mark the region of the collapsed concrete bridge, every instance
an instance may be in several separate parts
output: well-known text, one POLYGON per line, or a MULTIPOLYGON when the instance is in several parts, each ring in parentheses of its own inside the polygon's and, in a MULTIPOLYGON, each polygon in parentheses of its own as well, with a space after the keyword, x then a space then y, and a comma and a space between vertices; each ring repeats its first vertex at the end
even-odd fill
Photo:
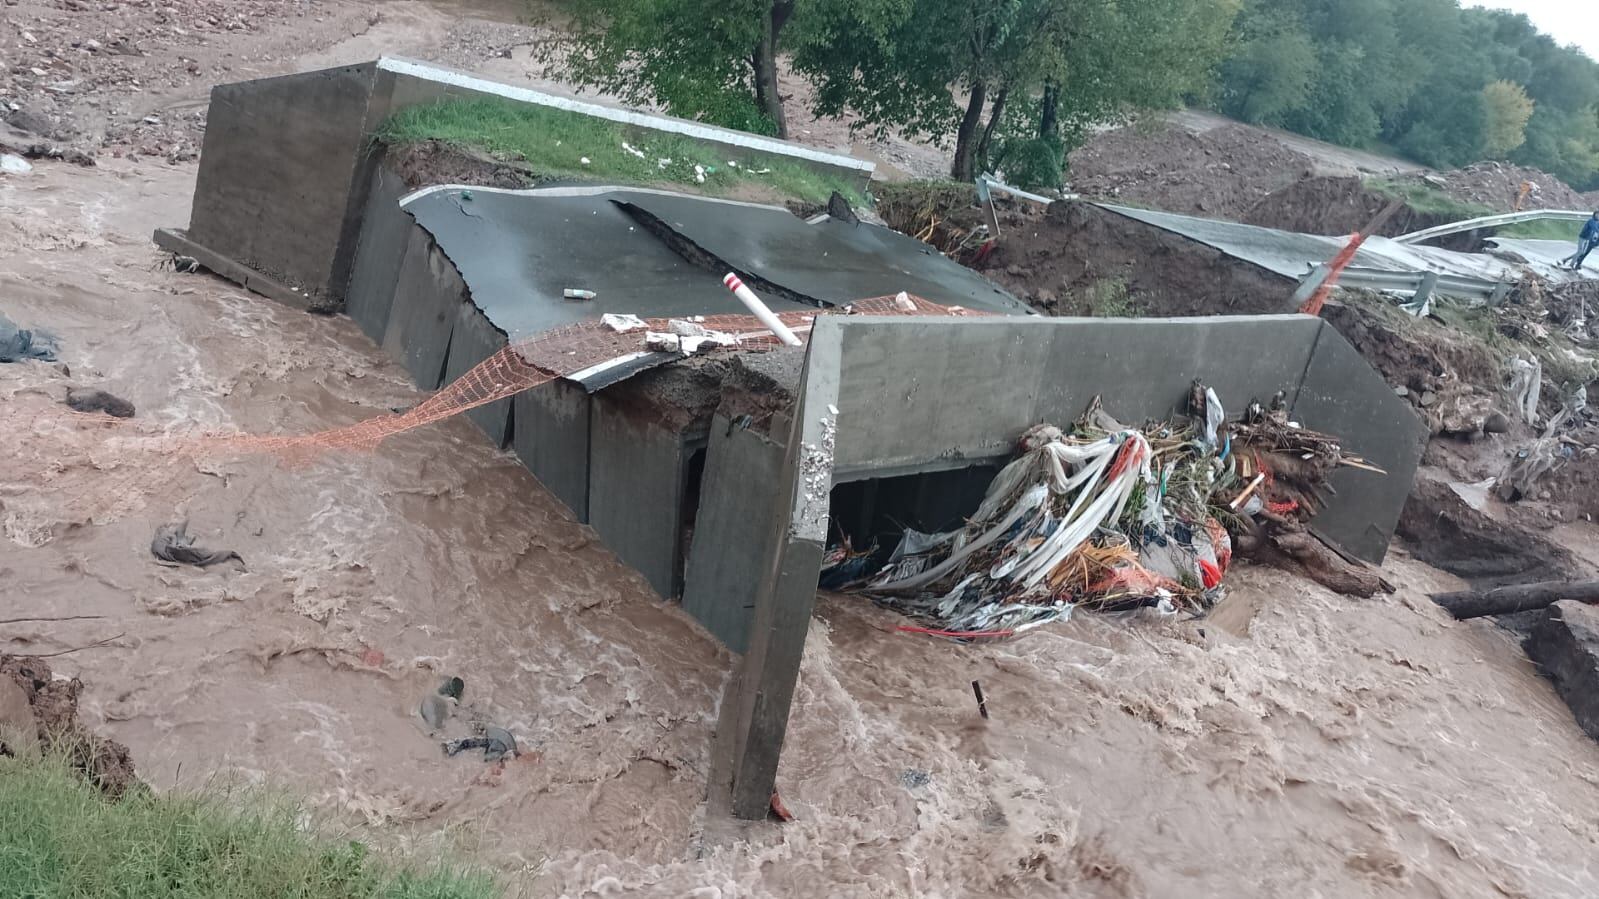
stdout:
MULTIPOLYGON (((719 282, 724 271, 739 272, 782 312, 814 314, 805 347, 746 355, 690 357, 668 352, 628 353, 468 413, 490 441, 511 451, 622 558, 744 660, 724 701, 715 803, 745 817, 764 815, 771 794, 831 521, 868 531, 885 519, 928 530, 969 513, 989 475, 1012 454, 1018 435, 1039 422, 1071 422, 1096 395, 1123 421, 1168 417, 1198 378, 1237 404, 1282 393, 1294 419, 1341 436, 1348 448, 1388 472, 1339 471, 1334 499, 1313 524, 1323 538, 1365 561, 1381 562, 1419 459, 1426 431, 1414 414, 1336 332, 1317 318, 1293 315, 1137 320, 1038 318, 1009 295, 913 239, 875 226, 826 220, 808 223, 779 208, 602 184, 517 191, 448 184, 410 191, 369 136, 398 99, 448 96, 462 85, 379 64, 218 87, 189 230, 158 233, 162 245, 187 252, 218 273, 279 299, 341 307, 426 390, 437 389, 504 348, 573 322, 622 313, 686 319, 741 310, 719 282), (819 313, 903 289, 936 303, 989 313, 980 317, 874 317, 819 313), (566 300, 567 287, 594 291, 593 300, 566 300)), ((860 171, 853 161, 805 150, 812 163, 860 171)), ((686 128, 689 124, 638 117, 637 126, 686 128)))

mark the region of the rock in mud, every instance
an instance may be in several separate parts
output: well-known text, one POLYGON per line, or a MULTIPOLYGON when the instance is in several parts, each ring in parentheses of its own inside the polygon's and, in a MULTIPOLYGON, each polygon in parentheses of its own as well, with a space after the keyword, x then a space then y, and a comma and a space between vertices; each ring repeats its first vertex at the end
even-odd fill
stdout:
POLYGON ((73 410, 83 413, 101 413, 120 418, 132 418, 135 414, 135 406, 131 402, 101 390, 82 388, 71 388, 68 392, 65 402, 73 410))
MULTIPOLYGON (((34 733, 45 750, 63 752, 74 767, 109 798, 118 798, 131 789, 141 788, 128 748, 117 742, 99 738, 82 725, 78 718, 78 703, 83 684, 77 678, 57 679, 46 662, 39 658, 0 655, 0 685, 19 690, 29 712, 34 733)), ((8 723, 17 725, 22 722, 9 720, 19 710, 13 707, 16 697, 12 690, 5 691, 13 694, 5 705, 8 723)), ((14 749, 0 744, 0 754, 11 755, 14 749)))
POLYGON ((1526 651, 1553 681, 1557 690, 1575 715, 1578 723, 1590 737, 1599 740, 1599 608, 1568 599, 1551 605, 1526 642, 1526 651))

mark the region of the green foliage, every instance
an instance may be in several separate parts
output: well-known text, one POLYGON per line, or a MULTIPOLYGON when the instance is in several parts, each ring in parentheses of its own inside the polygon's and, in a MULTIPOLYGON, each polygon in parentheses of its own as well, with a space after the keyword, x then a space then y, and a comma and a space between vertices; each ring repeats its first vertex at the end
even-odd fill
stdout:
POLYGON ((553 177, 570 177, 630 184, 671 183, 721 195, 757 184, 777 195, 824 203, 836 189, 857 206, 865 202, 858 189, 843 177, 826 175, 792 159, 764 154, 748 154, 736 167, 729 165, 725 152, 682 136, 659 133, 632 133, 622 124, 567 111, 494 99, 476 99, 405 108, 382 123, 376 135, 381 142, 399 145, 435 140, 525 162, 536 174, 553 177), (695 165, 707 172, 704 182, 699 182, 695 165))
POLYGON ((1056 87, 1056 121, 1042 137, 1060 137, 1068 149, 1080 141, 1090 127, 1123 119, 1133 110, 1169 107, 1206 88, 1236 8, 1236 0, 1143 0, 1135 4, 1096 0, 905 0, 903 9, 886 6, 874 17, 836 16, 804 26, 805 39, 794 46, 794 67, 816 85, 816 111, 823 115, 853 114, 860 128, 880 136, 894 130, 942 144, 956 137, 955 178, 965 180, 979 161, 972 151, 987 132, 996 146, 1040 134, 1036 115, 1017 128, 1006 118, 982 120, 988 104, 1007 96, 1010 108, 1029 103, 1047 84, 1056 87), (951 98, 951 88, 965 96, 965 128, 962 108, 951 98))
POLYGON ((1486 119, 1485 152, 1491 156, 1501 157, 1525 143, 1525 128, 1533 113, 1535 105, 1521 85, 1507 80, 1497 80, 1483 87, 1482 97, 1486 119))
POLYGON ((1221 68, 1221 109, 1235 118, 1257 124, 1280 124, 1286 114, 1306 105, 1316 73, 1316 49, 1301 21, 1271 9, 1241 23, 1237 43, 1221 68))
POLYGON ((1085 289, 1083 298, 1091 316, 1098 317, 1119 317, 1123 318, 1138 317, 1139 313, 1129 294, 1126 282, 1119 278, 1108 278, 1095 281, 1085 289))
POLYGON ((1027 190, 1046 190, 1060 187, 1064 166, 1064 150, 1058 138, 1012 138, 1002 143, 991 164, 1008 184, 1027 190))
POLYGON ((543 45, 546 59, 561 59, 567 78, 582 85, 602 88, 632 105, 658 105, 673 115, 760 133, 774 133, 776 125, 760 113, 753 98, 751 55, 763 31, 763 16, 770 15, 770 0, 567 0, 560 5, 571 17, 570 37, 543 45))
POLYGON ((301 809, 258 795, 161 795, 136 790, 117 802, 108 801, 60 758, 0 757, 0 896, 237 899, 284 897, 307 899, 486 899, 498 893, 488 878, 438 867, 412 868, 372 854, 359 842, 333 842, 305 829, 301 809))
POLYGON ((1537 31, 1525 15, 1460 6, 1459 0, 1249 0, 1234 24, 1215 96, 1221 110, 1241 119, 1280 126, 1332 142, 1352 146, 1372 146, 1380 141, 1432 166, 1455 166, 1486 158, 1504 158, 1552 172, 1581 190, 1599 185, 1599 63, 1537 31))
POLYGON ((1420 213, 1445 216, 1455 220, 1461 220, 1494 214, 1495 210, 1490 207, 1461 202, 1443 191, 1424 184, 1408 180, 1368 179, 1364 183, 1369 190, 1387 197, 1401 199, 1412 209, 1420 213))

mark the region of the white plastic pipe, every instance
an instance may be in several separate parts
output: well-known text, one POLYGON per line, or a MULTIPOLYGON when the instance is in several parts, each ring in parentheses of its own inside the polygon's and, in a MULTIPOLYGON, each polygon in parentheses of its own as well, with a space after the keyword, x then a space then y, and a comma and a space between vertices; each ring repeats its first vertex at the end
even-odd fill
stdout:
POLYGON ((735 273, 730 272, 724 278, 724 284, 749 310, 752 314, 786 346, 801 346, 801 341, 742 281, 735 273))

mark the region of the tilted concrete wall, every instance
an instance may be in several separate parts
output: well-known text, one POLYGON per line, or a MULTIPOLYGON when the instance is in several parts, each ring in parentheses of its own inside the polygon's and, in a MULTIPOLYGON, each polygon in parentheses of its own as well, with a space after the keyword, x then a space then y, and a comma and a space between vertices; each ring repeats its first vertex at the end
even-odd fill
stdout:
POLYGON ((1315 524, 1352 553, 1380 562, 1410 486, 1425 426, 1329 325, 1308 315, 1156 320, 1074 319, 884 319, 820 316, 813 330, 781 480, 766 503, 707 492, 701 507, 745 516, 746 545, 771 553, 752 582, 747 569, 727 569, 728 580, 709 578, 684 597, 685 605, 723 630, 744 609, 749 625, 746 653, 736 684, 737 730, 729 737, 732 807, 741 817, 762 817, 772 788, 826 541, 832 485, 839 480, 948 468, 1012 452, 1020 433, 1039 422, 1071 423, 1098 394, 1110 414, 1128 422, 1167 417, 1182 407, 1193 378, 1203 379, 1234 410, 1283 390, 1304 426, 1339 434, 1348 448, 1388 468, 1390 475, 1340 473, 1341 490, 1315 524))
POLYGON ((369 108, 376 62, 315 72, 216 86, 212 91, 188 235, 208 249, 302 290, 341 296, 349 258, 340 248, 353 241, 346 234, 347 219, 365 205, 351 204, 369 175, 361 166, 368 137, 378 123, 369 108))
POLYGON ((408 190, 400 176, 383 165, 373 167, 368 193, 368 200, 359 235, 346 295, 346 311, 372 341, 381 342, 386 332, 400 270, 415 223, 413 218, 401 208, 399 202, 408 190))

